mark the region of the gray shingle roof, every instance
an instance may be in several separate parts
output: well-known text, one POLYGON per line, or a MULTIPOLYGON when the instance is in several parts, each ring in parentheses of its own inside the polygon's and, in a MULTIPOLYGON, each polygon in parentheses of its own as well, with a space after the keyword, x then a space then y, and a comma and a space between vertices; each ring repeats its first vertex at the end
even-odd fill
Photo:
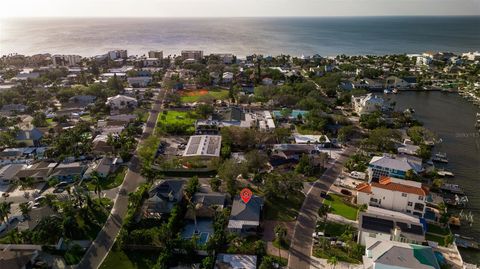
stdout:
POLYGON ((263 198, 253 195, 248 203, 246 205, 240 198, 240 196, 236 196, 233 202, 231 213, 230 220, 257 221, 261 220, 260 219, 261 210, 264 203, 263 198))

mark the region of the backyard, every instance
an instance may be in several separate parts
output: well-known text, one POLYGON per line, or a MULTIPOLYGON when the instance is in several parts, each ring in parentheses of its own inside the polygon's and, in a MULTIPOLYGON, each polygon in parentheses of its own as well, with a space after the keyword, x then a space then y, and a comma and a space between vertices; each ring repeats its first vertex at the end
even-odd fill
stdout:
POLYGON ((185 103, 191 103, 200 101, 203 99, 208 99, 223 100, 228 99, 229 94, 229 90, 219 89, 209 90, 201 89, 203 90, 189 91, 183 91, 181 95, 181 101, 185 103))
POLYGON ((195 113, 191 112, 177 111, 165 111, 159 115, 157 125, 160 129, 162 131, 169 134, 185 135, 189 135, 193 134, 195 130, 194 123, 198 117, 195 113))
POLYGON ((157 260, 159 255, 158 251, 132 250, 125 251, 121 250, 117 250, 113 248, 109 253, 100 267, 101 269, 112 268, 132 269, 149 268, 153 268, 157 260))
POLYGON ((331 213, 339 215, 346 218, 350 220, 356 220, 357 216, 358 208, 352 204, 348 203, 349 202, 344 201, 344 197, 336 194, 329 194, 325 200, 324 199, 324 204, 329 205, 330 207, 330 211, 331 213))

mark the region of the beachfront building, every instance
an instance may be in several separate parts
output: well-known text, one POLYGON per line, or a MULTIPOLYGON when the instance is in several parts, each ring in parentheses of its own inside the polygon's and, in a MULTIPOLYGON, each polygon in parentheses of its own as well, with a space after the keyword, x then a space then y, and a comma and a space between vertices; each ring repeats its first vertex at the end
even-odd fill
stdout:
POLYGON ((352 103, 354 111, 359 115, 371 113, 382 109, 384 105, 384 101, 383 98, 374 95, 370 93, 365 96, 361 96, 357 97, 356 96, 352 96, 352 103))
POLYGON ((156 58, 161 60, 162 58, 163 60, 163 51, 159 50, 152 50, 148 52, 148 58, 156 58))
POLYGON ((392 177, 396 178, 405 179, 407 171, 411 170, 415 173, 419 173, 423 171, 422 160, 418 158, 411 156, 399 156, 387 154, 382 155, 384 156, 374 156, 371 160, 369 164, 367 169, 369 178, 369 182, 374 181, 378 181, 382 177, 392 177))
POLYGON ((361 205, 365 204, 405 213, 420 217, 424 216, 426 208, 426 196, 428 195, 428 191, 422 186, 422 183, 413 181, 400 179, 389 177, 382 177, 378 182, 364 183, 357 185, 357 204, 361 205))
POLYGON ((203 59, 203 51, 201 50, 182 50, 181 55, 182 59, 185 60, 190 60, 199 61, 203 59))
POLYGON ((57 54, 50 57, 52 58, 52 62, 55 67, 62 66, 75 66, 79 64, 82 58, 81 56, 77 55, 61 55, 57 54))

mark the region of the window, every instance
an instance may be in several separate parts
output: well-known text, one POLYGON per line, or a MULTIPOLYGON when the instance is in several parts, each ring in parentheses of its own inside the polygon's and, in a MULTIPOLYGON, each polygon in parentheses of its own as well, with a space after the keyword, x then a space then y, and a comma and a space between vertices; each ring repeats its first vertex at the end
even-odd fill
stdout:
POLYGON ((370 202, 378 203, 378 199, 372 198, 370 198, 370 202))
POLYGON ((407 194, 406 193, 402 193, 402 197, 407 197, 407 194))
POLYGON ((414 210, 418 211, 422 211, 423 213, 424 208, 424 204, 420 203, 415 203, 414 210))
POLYGON ((424 197, 423 196, 419 196, 419 198, 418 199, 423 201, 424 199, 424 197))
POLYGON ((411 206, 414 204, 412 202, 407 202, 409 203, 406 205, 411 206))
POLYGON ((411 213, 411 210, 406 210, 407 213, 411 213))

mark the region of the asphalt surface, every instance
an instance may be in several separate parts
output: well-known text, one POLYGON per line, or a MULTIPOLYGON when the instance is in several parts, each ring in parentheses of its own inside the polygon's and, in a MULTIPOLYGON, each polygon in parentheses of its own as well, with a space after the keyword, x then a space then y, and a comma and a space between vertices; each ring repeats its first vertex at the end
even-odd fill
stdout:
POLYGON ((313 243, 312 235, 315 229, 318 214, 317 212, 323 202, 323 198, 320 197, 321 191, 328 191, 342 170, 343 165, 350 155, 354 152, 354 148, 347 148, 329 169, 327 169, 320 179, 315 182, 307 194, 297 219, 295 226, 289 251, 288 268, 291 269, 309 269, 311 264, 310 259, 313 243))
MULTIPOLYGON (((128 201, 128 194, 135 191, 139 185, 146 181, 140 174, 140 164, 137 156, 135 154, 131 160, 129 167, 114 203, 112 210, 104 226, 90 246, 82 259, 76 267, 80 269, 97 268, 101 265, 111 249, 120 230, 127 211, 128 201)), ((149 116, 143 133, 139 145, 143 142, 142 141, 153 133, 156 123, 158 115, 162 108, 162 104, 167 91, 161 90, 156 99, 149 113, 149 116)))

